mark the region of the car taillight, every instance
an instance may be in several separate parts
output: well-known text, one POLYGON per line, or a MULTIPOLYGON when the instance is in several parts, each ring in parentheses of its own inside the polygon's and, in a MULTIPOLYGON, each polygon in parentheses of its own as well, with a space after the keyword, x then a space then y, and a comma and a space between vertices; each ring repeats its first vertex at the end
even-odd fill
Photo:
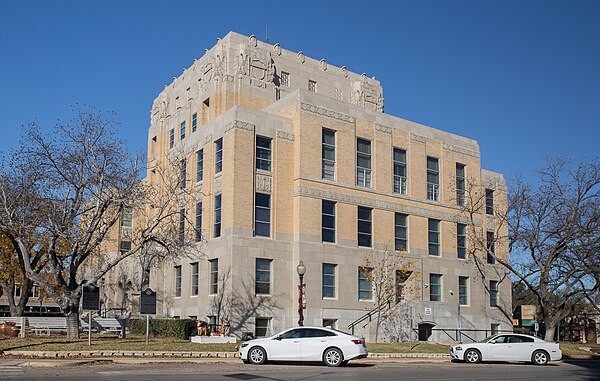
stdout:
POLYGON ((362 340, 358 340, 352 339, 354 340, 351 340, 354 344, 359 345, 363 344, 363 341, 362 340))

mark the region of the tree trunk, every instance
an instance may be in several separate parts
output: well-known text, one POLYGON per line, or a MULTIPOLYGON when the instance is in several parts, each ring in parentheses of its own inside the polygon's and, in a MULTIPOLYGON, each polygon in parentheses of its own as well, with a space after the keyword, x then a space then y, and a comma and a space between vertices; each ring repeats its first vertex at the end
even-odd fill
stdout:
POLYGON ((544 338, 545 341, 554 341, 554 337, 556 328, 556 324, 552 323, 546 323, 545 333, 544 338))
POLYGON ((378 343, 378 336, 381 320, 381 312, 382 311, 378 310, 377 317, 376 326, 375 339, 375 343, 378 343))
POLYGON ((67 337, 70 339, 80 339, 79 330, 79 312, 78 305, 69 304, 65 311, 67 326, 67 337))

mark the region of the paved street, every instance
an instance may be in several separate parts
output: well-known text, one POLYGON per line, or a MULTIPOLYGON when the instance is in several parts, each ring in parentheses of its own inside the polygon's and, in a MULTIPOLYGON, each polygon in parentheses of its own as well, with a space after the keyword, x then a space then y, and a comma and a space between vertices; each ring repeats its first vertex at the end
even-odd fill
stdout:
POLYGON ((271 364, 263 366, 252 366, 230 361, 222 363, 194 363, 186 364, 164 363, 142 364, 123 364, 99 363, 91 365, 70 366, 54 368, 0 364, 0 380, 84 380, 88 381, 125 380, 141 381, 160 380, 285 380, 295 381, 308 380, 342 380, 347 381, 358 380, 362 381, 393 380, 525 380, 600 380, 600 362, 587 360, 575 361, 539 367, 528 364, 510 364, 502 363, 471 365, 445 362, 431 363, 397 363, 370 361, 363 360, 352 363, 346 367, 334 369, 312 364, 293 365, 271 364))

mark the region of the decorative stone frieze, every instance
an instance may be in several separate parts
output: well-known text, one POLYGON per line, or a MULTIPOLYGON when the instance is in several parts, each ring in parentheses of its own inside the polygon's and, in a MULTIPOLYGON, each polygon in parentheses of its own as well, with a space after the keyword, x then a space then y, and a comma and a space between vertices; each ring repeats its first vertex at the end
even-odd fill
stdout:
POLYGON ((295 139, 294 134, 292 133, 280 130, 277 130, 277 137, 281 139, 289 140, 290 141, 294 141, 295 139))
POLYGON ((355 123, 355 118, 349 115, 334 111, 321 107, 305 103, 301 103, 301 109, 315 114, 327 117, 350 123, 355 123))
POLYGON ((443 148, 447 150, 473 157, 478 158, 480 157, 480 153, 476 151, 471 150, 453 145, 445 143, 443 143, 443 148))
POLYGON ((244 122, 236 120, 229 123, 225 126, 224 132, 226 132, 234 128, 241 129, 241 130, 254 131, 255 127, 255 125, 247 122, 244 122))
POLYGON ((205 139, 205 140, 204 144, 208 144, 213 141, 213 136, 212 134, 208 134, 205 139))
MULTIPOLYGON (((467 223, 469 222, 466 217, 457 216, 457 214, 446 213, 423 208, 379 200, 373 198, 356 196, 341 192, 320 189, 308 186, 297 186, 294 191, 294 196, 303 196, 321 199, 326 199, 351 204, 364 206, 368 207, 424 217, 448 221, 467 223)), ((480 225, 480 220, 475 222, 480 225)))
POLYGON ((384 125, 375 124, 375 126, 376 130, 387 134, 391 134, 392 133, 392 129, 391 127, 383 126, 384 125))
POLYGON ((213 185, 213 194, 216 195, 221 194, 222 190, 222 176, 217 176, 219 177, 214 178, 213 185))
POLYGON ((258 193, 259 192, 271 193, 272 185, 272 180, 271 176, 266 175, 258 173, 256 174, 255 185, 255 189, 258 193))
POLYGON ((425 144, 427 139, 426 137, 412 133, 411 133, 410 137, 412 142, 413 141, 419 143, 425 144))

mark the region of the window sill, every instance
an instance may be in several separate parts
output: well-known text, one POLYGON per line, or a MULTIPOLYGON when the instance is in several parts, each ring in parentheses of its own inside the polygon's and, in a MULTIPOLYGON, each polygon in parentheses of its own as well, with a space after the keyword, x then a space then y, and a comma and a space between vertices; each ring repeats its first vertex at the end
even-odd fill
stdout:
POLYGON ((322 297, 322 300, 335 301, 339 300, 338 299, 337 297, 322 297))
POLYGON ((197 298, 200 296, 198 295, 190 295, 190 298, 197 298))

